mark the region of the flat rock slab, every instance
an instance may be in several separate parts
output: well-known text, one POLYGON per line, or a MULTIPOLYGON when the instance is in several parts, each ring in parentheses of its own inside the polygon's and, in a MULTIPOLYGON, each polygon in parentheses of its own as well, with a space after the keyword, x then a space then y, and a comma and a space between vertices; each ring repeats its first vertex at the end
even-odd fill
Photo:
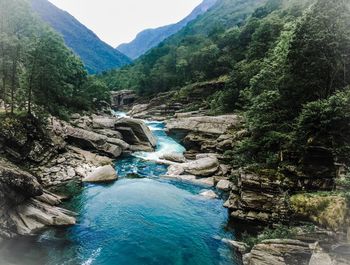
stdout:
POLYGON ((197 132, 213 134, 224 134, 229 128, 233 128, 237 126, 241 123, 241 117, 237 115, 224 115, 220 116, 208 116, 186 117, 176 119, 172 119, 167 122, 166 126, 168 130, 181 130, 197 132))

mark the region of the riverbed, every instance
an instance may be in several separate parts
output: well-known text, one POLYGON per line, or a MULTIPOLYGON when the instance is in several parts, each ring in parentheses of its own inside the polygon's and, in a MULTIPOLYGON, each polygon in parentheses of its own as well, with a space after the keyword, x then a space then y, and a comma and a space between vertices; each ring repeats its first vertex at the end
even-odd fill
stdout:
POLYGON ((115 167, 120 179, 112 184, 96 185, 88 184, 84 185, 78 195, 63 205, 78 213, 78 224, 68 228, 50 229, 31 239, 16 239, 2 245, 0 251, 0 265, 6 264, 35 265, 39 264, 56 265, 66 264, 99 265, 227 265, 239 264, 230 248, 220 240, 224 238, 234 238, 234 233, 227 228, 228 216, 227 210, 223 206, 223 199, 210 199, 203 197, 199 193, 211 188, 165 179, 161 177, 167 170, 166 166, 152 162, 165 153, 174 152, 181 153, 186 150, 174 139, 166 134, 164 130, 164 124, 159 122, 146 122, 159 141, 155 152, 148 153, 140 152, 124 157, 115 162, 115 167))

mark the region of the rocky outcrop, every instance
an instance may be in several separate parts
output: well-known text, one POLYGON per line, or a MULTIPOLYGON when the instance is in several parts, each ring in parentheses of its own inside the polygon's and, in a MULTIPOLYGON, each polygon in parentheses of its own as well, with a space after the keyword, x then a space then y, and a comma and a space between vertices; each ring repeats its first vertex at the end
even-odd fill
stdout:
POLYGON ((116 121, 114 129, 119 132, 120 132, 125 142, 126 142, 130 145, 132 150, 135 151, 139 148, 141 151, 148 150, 153 150, 157 143, 156 140, 151 131, 142 120, 133 119, 129 118, 123 118, 116 121))
POLYGON ((65 130, 68 143, 79 147, 85 150, 96 151, 102 154, 115 158, 119 157, 122 153, 123 150, 121 146, 114 144, 109 143, 110 141, 108 137, 94 132, 74 127, 70 126, 66 126, 66 132, 65 130))
POLYGON ((245 255, 243 259, 245 265, 308 265, 312 254, 309 244, 297 240, 283 239, 277 239, 273 240, 267 240, 255 246, 250 253, 245 255))
POLYGON ((166 121, 166 127, 169 131, 182 130, 190 132, 221 135, 225 133, 228 129, 236 127, 241 123, 242 119, 237 115, 225 115, 221 116, 208 116, 188 117, 173 119, 166 121))
POLYGON ((231 215, 234 218, 247 221, 274 222, 286 221, 289 219, 290 209, 286 199, 287 191, 292 185, 287 178, 280 180, 278 176, 258 174, 245 172, 241 172, 238 177, 237 182, 237 186, 232 191, 228 200, 226 201, 225 206, 230 209, 231 215))
POLYGON ((266 170, 262 170, 258 173, 246 171, 237 172, 236 176, 237 180, 231 191, 229 198, 225 203, 225 206, 230 209, 231 217, 242 220, 269 223, 288 222, 295 212, 291 207, 290 198, 291 195, 299 192, 308 192, 324 190, 329 190, 333 187, 327 185, 331 180, 327 178, 309 178, 305 176, 288 176, 280 172, 266 170))
POLYGON ((12 164, 4 160, 0 160, 0 237, 12 237, 18 235, 33 235, 38 229, 42 229, 46 226, 62 226, 75 224, 74 213, 57 207, 60 202, 60 198, 44 190, 35 177, 28 173, 21 170, 12 164))
POLYGON ((87 177, 83 179, 83 182, 88 182, 92 183, 101 182, 108 182, 113 181, 118 179, 116 171, 112 166, 108 165, 106 165, 106 166, 95 168, 91 173, 87 175, 87 177))
POLYGON ((113 161, 110 157, 103 156, 72 146, 67 146, 66 149, 67 151, 59 155, 54 159, 50 161, 46 164, 39 167, 35 165, 31 167, 31 171, 39 178, 42 184, 46 187, 51 187, 74 180, 80 180, 87 177, 95 168, 106 165, 112 165, 113 161))

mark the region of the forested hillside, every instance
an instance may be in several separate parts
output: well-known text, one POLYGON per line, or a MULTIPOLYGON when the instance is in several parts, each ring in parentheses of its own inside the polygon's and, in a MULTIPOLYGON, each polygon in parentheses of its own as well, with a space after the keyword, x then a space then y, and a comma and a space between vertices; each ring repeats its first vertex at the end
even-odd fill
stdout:
POLYGON ((2 18, 0 26, 0 100, 1 106, 0 110, 9 113, 49 113, 64 117, 71 111, 92 109, 94 100, 108 98, 106 87, 88 76, 83 64, 64 43, 63 39, 34 15, 28 2, 24 0, 0 0, 0 17, 2 18))
POLYGON ((245 1, 235 0, 219 0, 209 11, 160 44, 158 47, 153 49, 136 61, 134 65, 105 75, 106 82, 112 89, 119 88, 132 88, 137 90, 142 95, 147 95, 169 90, 173 88, 180 87, 193 82, 207 80, 221 75, 230 71, 232 62, 229 54, 224 54, 229 47, 219 47, 219 41, 226 41, 227 45, 233 45, 230 32, 240 25, 244 23, 245 19, 251 15, 254 10, 267 0, 249 0, 245 1), (226 40, 222 35, 225 35, 226 40))
POLYGON ((62 35, 67 46, 71 48, 83 61, 89 73, 99 73, 103 71, 121 67, 130 63, 131 61, 128 57, 102 41, 90 30, 68 13, 58 8, 46 0, 31 0, 32 8, 38 13, 40 17, 59 33, 62 35))
POLYGON ((194 9, 189 15, 177 23, 169 25, 154 29, 147 29, 139 33, 136 37, 132 42, 119 45, 117 49, 131 58, 136 59, 148 51, 152 48, 156 46, 165 39, 179 31, 189 23, 205 12, 213 6, 218 0, 204 0, 201 4, 194 9))
POLYGON ((190 87, 205 81, 216 80, 224 83, 223 89, 203 99, 203 105, 214 113, 241 112, 246 116, 250 137, 240 143, 232 153, 235 163, 252 164, 256 163, 277 167, 285 163, 291 162, 306 167, 312 172, 310 158, 317 154, 341 162, 349 157, 349 123, 350 113, 349 108, 350 94, 348 86, 350 81, 349 69, 350 43, 350 13, 348 0, 333 1, 321 0, 303 1, 299 0, 239 1, 220 0, 214 8, 141 58, 133 65, 117 71, 113 71, 100 77, 111 89, 134 88, 141 96, 152 95, 166 91, 180 91, 174 95, 183 95, 190 87))

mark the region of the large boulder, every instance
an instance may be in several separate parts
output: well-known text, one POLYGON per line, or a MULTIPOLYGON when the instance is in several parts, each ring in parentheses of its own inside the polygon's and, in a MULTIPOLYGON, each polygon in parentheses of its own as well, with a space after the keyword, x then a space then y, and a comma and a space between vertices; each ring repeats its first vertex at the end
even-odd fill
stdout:
POLYGON ((218 170, 219 168, 219 162, 217 158, 215 157, 203 157, 205 158, 201 158, 194 161, 188 162, 183 164, 184 171, 189 174, 193 174, 192 175, 205 177, 214 175, 218 170))
POLYGON ((149 128, 147 126, 142 120, 127 118, 123 118, 118 120, 115 124, 115 130, 119 131, 122 134, 123 138, 128 144, 133 145, 147 146, 153 148, 155 147, 157 143, 156 139, 149 128))
POLYGON ((95 151, 108 156, 115 158, 120 156, 123 150, 123 144, 115 145, 117 144, 111 144, 111 139, 107 136, 83 129, 70 126, 67 126, 65 131, 68 143, 81 148, 85 150, 95 151))
POLYGON ((83 182, 89 182, 93 183, 98 182, 108 182, 117 180, 118 177, 116 172, 114 168, 110 165, 106 165, 106 166, 99 167, 92 171, 87 177, 83 179, 83 182))
POLYGON ((241 118, 237 115, 224 115, 222 116, 207 116, 187 117, 183 117, 175 119, 168 120, 166 125, 167 129, 171 131, 178 130, 182 130, 190 132, 190 131, 200 133, 216 134, 219 135, 224 134, 228 129, 233 128, 237 126, 241 123, 241 118))

